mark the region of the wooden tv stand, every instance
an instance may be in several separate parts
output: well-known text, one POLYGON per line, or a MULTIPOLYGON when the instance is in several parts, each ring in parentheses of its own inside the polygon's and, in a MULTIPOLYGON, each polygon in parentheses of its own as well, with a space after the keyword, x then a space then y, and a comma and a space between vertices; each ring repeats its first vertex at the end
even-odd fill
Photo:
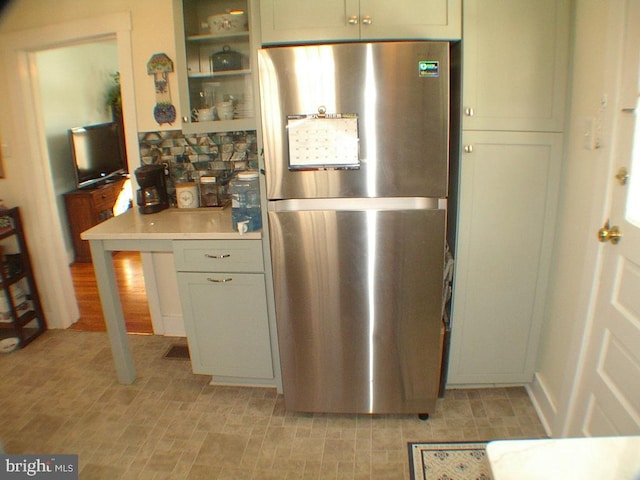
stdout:
POLYGON ((79 238, 82 232, 114 216, 113 209, 120 194, 124 189, 127 178, 120 178, 93 188, 80 189, 64 194, 67 215, 75 254, 75 262, 83 263, 92 262, 89 242, 79 238))

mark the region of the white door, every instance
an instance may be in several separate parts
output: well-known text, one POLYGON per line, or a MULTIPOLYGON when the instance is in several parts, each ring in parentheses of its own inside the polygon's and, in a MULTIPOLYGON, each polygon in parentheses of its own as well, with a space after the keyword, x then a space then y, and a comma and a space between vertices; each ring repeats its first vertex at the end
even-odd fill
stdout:
POLYGON ((596 301, 595 312, 576 400, 575 410, 569 426, 569 436, 640 435, 640 105, 638 101, 640 70, 640 2, 628 2, 627 24, 621 74, 620 95, 614 106, 617 113, 612 162, 612 193, 609 224, 604 226, 598 233, 605 249, 599 291, 596 301), (622 169, 626 169, 632 174, 625 181, 622 169))

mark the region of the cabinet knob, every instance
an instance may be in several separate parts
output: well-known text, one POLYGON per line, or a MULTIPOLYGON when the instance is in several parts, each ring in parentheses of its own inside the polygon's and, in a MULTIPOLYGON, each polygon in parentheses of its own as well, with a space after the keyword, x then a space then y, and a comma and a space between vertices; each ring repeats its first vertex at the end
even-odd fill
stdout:
POLYGON ((466 116, 470 116, 468 117, 474 116, 474 109, 470 107, 466 107, 464 110, 465 117, 466 116))
POLYGON ((358 23, 358 17, 354 15, 353 15, 348 18, 348 23, 351 25, 357 25, 358 23))
POLYGON ((372 20, 371 16, 364 16, 362 19, 362 24, 366 25, 370 25, 372 24, 372 20))
POLYGON ((472 153, 473 151, 473 146, 471 145, 465 145, 464 148, 464 152, 467 153, 472 153))

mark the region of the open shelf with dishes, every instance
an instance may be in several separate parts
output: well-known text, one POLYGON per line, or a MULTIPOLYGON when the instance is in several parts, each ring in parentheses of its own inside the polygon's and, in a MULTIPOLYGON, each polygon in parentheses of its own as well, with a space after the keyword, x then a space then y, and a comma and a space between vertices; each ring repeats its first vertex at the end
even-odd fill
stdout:
POLYGON ((20 213, 18 207, 0 210, 0 351, 6 352, 25 346, 47 329, 46 321, 43 313, 27 247, 24 235, 20 213))
POLYGON ((178 2, 176 19, 178 34, 177 70, 179 76, 183 131, 187 133, 198 133, 214 131, 234 131, 255 129, 254 86, 254 60, 249 6, 247 0, 182 0, 178 2))

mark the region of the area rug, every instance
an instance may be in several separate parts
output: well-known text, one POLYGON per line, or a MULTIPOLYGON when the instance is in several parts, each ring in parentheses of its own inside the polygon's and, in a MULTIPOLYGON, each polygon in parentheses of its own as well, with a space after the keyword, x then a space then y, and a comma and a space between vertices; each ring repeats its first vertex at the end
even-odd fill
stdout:
POLYGON ((490 468, 486 454, 486 443, 409 443, 409 457, 412 480, 492 480, 490 468))

